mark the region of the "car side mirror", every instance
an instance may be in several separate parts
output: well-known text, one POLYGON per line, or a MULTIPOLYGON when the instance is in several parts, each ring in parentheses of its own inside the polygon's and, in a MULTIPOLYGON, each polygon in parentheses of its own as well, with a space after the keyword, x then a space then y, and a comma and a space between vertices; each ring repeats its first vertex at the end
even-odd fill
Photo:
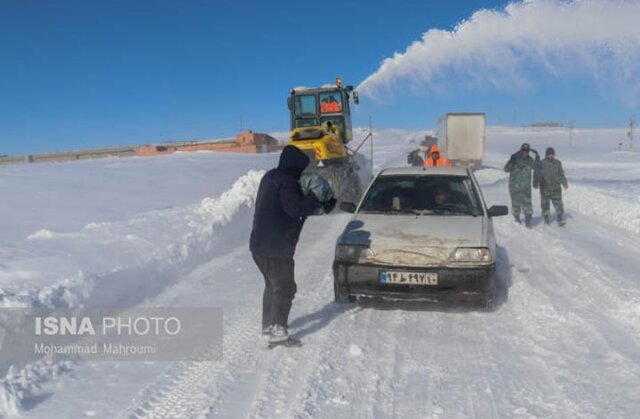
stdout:
POLYGON ((488 212, 488 216, 491 217, 501 216, 508 215, 509 211, 507 206, 501 205, 496 205, 498 206, 493 206, 489 208, 488 212))
POLYGON ((355 213, 356 209, 356 205, 354 203, 348 202, 341 202, 339 206, 342 211, 349 213, 355 213))

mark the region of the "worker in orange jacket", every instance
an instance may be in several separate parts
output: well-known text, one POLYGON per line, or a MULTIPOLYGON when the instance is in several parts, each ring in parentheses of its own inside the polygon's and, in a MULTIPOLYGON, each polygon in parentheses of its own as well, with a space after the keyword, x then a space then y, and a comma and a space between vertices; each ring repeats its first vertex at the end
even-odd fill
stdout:
POLYGON ((430 150, 429 156, 425 159, 424 163, 424 167, 451 167, 451 161, 443 156, 441 156, 439 148, 437 145, 433 145, 430 150))
POLYGON ((321 103, 321 112, 324 113, 334 113, 341 112, 341 107, 340 103, 336 100, 334 96, 330 96, 330 97, 324 99, 321 103))

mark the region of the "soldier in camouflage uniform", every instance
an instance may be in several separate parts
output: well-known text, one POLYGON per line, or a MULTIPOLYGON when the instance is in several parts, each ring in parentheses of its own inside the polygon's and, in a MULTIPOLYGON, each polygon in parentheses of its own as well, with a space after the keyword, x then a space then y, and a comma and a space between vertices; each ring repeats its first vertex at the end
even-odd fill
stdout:
POLYGON ((546 224, 550 224, 550 202, 552 203, 556 212, 558 225, 562 226, 566 224, 562 199, 562 185, 566 190, 569 186, 563 170, 561 162, 555 158, 555 153, 554 148, 550 147, 545 150, 545 159, 540 163, 539 170, 539 175, 537 179, 540 189, 542 213, 546 224))
POLYGON ((519 151, 513 154, 503 169, 510 174, 509 179, 509 190, 512 203, 512 213, 516 222, 521 223, 520 216, 521 210, 525 215, 525 225, 531 228, 532 214, 533 212, 531 194, 532 180, 532 173, 536 168, 536 163, 539 159, 536 151, 531 149, 528 143, 523 143, 519 151), (532 158, 529 155, 530 151, 536 153, 536 161, 532 158))

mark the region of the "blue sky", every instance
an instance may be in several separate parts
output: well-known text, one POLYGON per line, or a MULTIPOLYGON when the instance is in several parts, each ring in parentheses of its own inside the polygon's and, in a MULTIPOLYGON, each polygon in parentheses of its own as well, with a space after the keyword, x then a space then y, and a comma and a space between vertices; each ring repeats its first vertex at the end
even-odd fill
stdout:
MULTIPOLYGON (((49 1, 3 0, 0 18, 0 154, 17 154, 166 141, 231 136, 244 127, 262 131, 288 130, 286 99, 289 87, 321 85, 340 75, 347 84, 358 84, 378 68, 383 59, 403 50, 430 28, 450 30, 480 8, 503 9, 507 1, 345 1, 329 0, 321 2, 281 1, 49 1)), ((443 93, 413 91, 400 83, 391 93, 377 102, 364 97, 355 117, 355 125, 366 125, 370 115, 380 127, 433 128, 438 116, 447 111, 485 111, 493 124, 524 124, 534 120, 558 120, 582 126, 623 126, 634 109, 614 95, 606 93, 586 76, 551 78, 540 75, 535 86, 524 91, 496 91, 489 86, 475 89, 454 88, 443 93)))

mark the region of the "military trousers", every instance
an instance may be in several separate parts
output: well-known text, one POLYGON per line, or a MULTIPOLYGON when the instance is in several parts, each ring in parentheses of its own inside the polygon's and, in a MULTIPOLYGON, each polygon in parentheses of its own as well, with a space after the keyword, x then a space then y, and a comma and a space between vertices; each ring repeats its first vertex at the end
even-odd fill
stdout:
POLYGON ((544 216, 550 216, 550 204, 552 203, 555 210, 557 214, 562 215, 564 212, 564 208, 562 198, 562 189, 554 189, 552 190, 541 188, 540 192, 541 198, 541 204, 542 212, 544 216))
POLYGON ((512 214, 517 217, 519 216, 522 211, 526 215, 531 215, 533 211, 531 193, 531 187, 526 188, 518 188, 511 186, 509 188, 512 206, 512 214))

